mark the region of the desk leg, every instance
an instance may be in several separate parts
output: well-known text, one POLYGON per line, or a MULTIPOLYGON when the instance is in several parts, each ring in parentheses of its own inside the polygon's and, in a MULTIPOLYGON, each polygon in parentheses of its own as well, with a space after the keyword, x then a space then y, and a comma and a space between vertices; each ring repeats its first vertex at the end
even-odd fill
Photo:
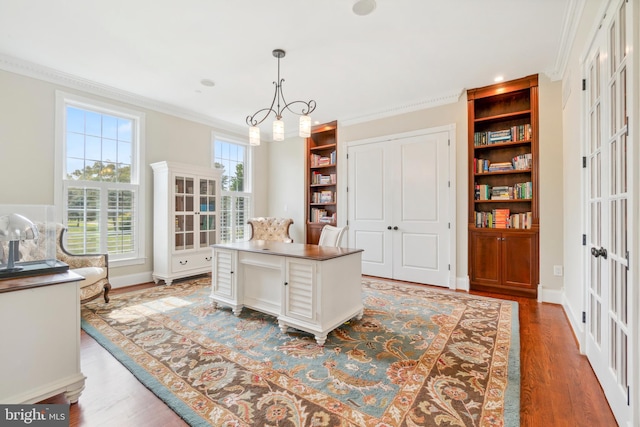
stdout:
POLYGON ((321 334, 315 335, 315 337, 316 341, 319 346, 324 346, 327 336, 326 332, 325 334, 321 334))
POLYGON ((280 330, 283 334, 287 333, 288 327, 287 325, 280 321, 278 322, 280 330))

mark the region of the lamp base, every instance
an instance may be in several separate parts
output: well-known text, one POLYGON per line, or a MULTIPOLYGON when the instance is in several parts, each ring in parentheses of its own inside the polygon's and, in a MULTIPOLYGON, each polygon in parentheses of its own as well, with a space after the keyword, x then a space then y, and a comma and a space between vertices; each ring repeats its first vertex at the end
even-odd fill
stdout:
POLYGON ((7 267, 8 268, 0 268, 0 274, 3 273, 8 273, 21 271, 25 268, 19 266, 15 266, 11 268, 7 267))

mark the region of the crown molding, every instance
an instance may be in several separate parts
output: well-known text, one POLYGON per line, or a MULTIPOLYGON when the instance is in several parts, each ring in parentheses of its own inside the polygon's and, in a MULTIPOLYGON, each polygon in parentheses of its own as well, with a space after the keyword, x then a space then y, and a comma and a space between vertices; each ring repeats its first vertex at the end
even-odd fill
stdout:
POLYGON ((561 79, 565 73, 573 43, 575 39, 580 21, 587 0, 570 0, 566 7, 564 15, 564 19, 559 50, 558 50, 553 69, 544 71, 544 72, 552 81, 561 79))
POLYGON ((445 94, 418 102, 406 105, 390 107, 382 111, 370 113, 342 120, 340 120, 340 124, 348 126, 361 123, 390 117, 439 106, 455 103, 459 100, 465 89, 460 89, 451 93, 445 94))
POLYGON ((0 53, 0 69, 10 72, 44 81, 99 96, 130 104, 187 120, 210 126, 220 130, 241 135, 247 134, 245 128, 192 111, 126 91, 85 79, 47 67, 6 55, 0 53))

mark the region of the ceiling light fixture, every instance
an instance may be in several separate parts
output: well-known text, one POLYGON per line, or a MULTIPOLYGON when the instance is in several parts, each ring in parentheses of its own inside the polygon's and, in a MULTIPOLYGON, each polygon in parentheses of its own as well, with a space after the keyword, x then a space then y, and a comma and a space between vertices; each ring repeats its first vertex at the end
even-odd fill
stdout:
POLYGON ((285 56, 285 51, 281 49, 276 49, 272 51, 273 56, 277 58, 278 62, 277 80, 272 83, 276 85, 274 96, 272 101, 270 107, 261 109, 246 118, 247 125, 250 126, 249 131, 250 145, 260 145, 260 129, 257 127, 273 112, 276 119, 273 123, 273 139, 281 142, 284 138, 284 124, 282 120, 282 113, 287 110, 292 113, 300 116, 299 127, 299 136, 305 138, 310 136, 311 128, 311 117, 308 115, 316 109, 316 103, 313 99, 307 102, 303 101, 293 101, 289 103, 286 102, 282 91, 282 85, 285 80, 280 78, 280 59, 285 56), (303 104, 300 112, 296 112, 291 107, 295 104, 303 104), (281 108, 281 101, 284 105, 281 108))
POLYGON ((352 10, 356 15, 363 16, 367 15, 371 13, 375 10, 376 6, 376 0, 358 0, 353 4, 352 10))

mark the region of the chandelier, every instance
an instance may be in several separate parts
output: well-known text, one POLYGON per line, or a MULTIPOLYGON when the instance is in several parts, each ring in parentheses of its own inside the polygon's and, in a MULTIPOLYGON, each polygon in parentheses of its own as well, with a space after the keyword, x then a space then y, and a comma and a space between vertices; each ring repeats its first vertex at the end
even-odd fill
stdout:
POLYGON ((278 61, 277 81, 274 81, 275 87, 275 92, 270 107, 261 109, 246 118, 247 125, 250 126, 249 133, 250 145, 256 146, 260 144, 260 130, 258 126, 272 113, 276 116, 273 125, 273 141, 284 141, 284 123, 282 120, 282 113, 286 110, 292 113, 300 116, 299 127, 299 136, 305 138, 310 136, 311 128, 311 117, 308 115, 316 109, 316 103, 313 99, 307 102, 303 101, 294 101, 287 103, 282 92, 282 85, 285 80, 280 78, 280 59, 285 56, 285 51, 281 49, 275 49, 272 53, 278 61), (301 112, 297 112, 292 109, 293 106, 298 107, 301 112))

